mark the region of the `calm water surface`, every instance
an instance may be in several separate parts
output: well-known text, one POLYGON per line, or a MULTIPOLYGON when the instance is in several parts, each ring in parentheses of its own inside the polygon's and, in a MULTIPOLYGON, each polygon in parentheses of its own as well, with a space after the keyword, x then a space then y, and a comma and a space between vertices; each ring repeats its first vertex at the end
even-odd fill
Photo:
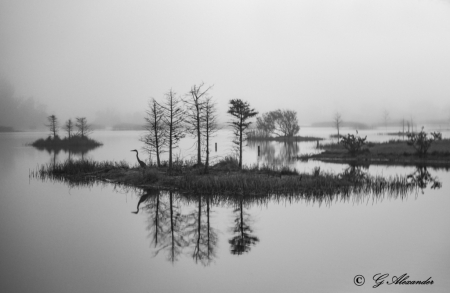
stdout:
MULTIPOLYGON (((54 159, 64 161, 68 155, 61 151, 57 156, 24 145, 46 134, 40 133, 0 133, 0 233, 1 237, 0 292, 378 292, 447 292, 450 288, 450 173, 445 170, 427 170, 443 184, 440 189, 425 188, 403 197, 392 195, 374 196, 369 194, 355 195, 344 199, 336 197, 326 201, 310 201, 281 198, 253 202, 237 199, 227 202, 199 197, 186 198, 165 192, 151 194, 140 206, 139 214, 134 214, 140 197, 145 191, 123 189, 112 185, 72 188, 58 182, 44 182, 29 178, 29 171, 54 159), (414 280, 425 280, 431 277, 435 284, 430 286, 382 285, 374 290, 372 277, 379 272, 399 276, 406 273, 414 280), (353 281, 355 275, 365 275, 366 283, 358 288, 353 281)), ((245 164, 269 164, 286 165, 308 172, 318 165, 325 171, 342 172, 346 165, 291 161, 288 156, 315 152, 315 142, 290 145, 270 143, 261 146, 263 156, 257 157, 257 145, 248 146, 244 154, 245 164)), ((135 157, 129 150, 140 147, 139 132, 95 132, 93 137, 103 142, 104 146, 84 155, 93 159, 135 162, 135 157)), ((413 174, 416 168, 372 166, 363 172, 384 176, 413 174)), ((230 138, 223 132, 216 139, 220 150, 214 154, 217 159, 231 152, 230 138)), ((190 159, 192 142, 185 140, 178 154, 183 159, 190 159)), ((302 129, 302 135, 328 136, 330 129, 302 129)), ((370 140, 386 140, 375 131, 366 131, 370 140)))

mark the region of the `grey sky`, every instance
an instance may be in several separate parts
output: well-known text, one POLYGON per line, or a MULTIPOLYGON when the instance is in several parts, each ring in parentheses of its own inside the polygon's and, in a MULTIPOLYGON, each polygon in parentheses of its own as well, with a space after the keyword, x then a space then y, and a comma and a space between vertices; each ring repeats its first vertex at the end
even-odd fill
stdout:
POLYGON ((95 112, 107 108, 127 113, 145 110, 149 97, 161 98, 170 87, 180 94, 186 93, 194 83, 215 84, 212 93, 219 103, 224 119, 228 100, 234 98, 244 98, 261 113, 276 108, 287 108, 297 110, 301 124, 332 119, 334 111, 341 111, 344 119, 371 122, 381 122, 383 109, 388 108, 393 119, 404 117, 450 119, 450 2, 441 0, 333 1, 150 1, 40 1, 0 0, 0 75, 15 85, 17 95, 30 96, 48 105, 48 111, 64 117, 86 115, 93 118, 95 112))

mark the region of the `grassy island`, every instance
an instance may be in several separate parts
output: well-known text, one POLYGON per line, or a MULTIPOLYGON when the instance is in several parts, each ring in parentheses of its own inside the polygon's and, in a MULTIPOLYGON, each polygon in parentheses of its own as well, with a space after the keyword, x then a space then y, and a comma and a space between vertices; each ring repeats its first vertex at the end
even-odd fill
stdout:
POLYGON ((364 145, 359 152, 351 155, 342 143, 338 144, 337 143, 323 144, 318 147, 325 151, 319 154, 298 157, 301 159, 312 159, 325 162, 344 163, 378 164, 383 165, 414 165, 450 167, 450 139, 442 139, 433 142, 425 155, 419 155, 414 148, 407 144, 407 141, 401 140, 393 140, 381 143, 369 142, 364 145))

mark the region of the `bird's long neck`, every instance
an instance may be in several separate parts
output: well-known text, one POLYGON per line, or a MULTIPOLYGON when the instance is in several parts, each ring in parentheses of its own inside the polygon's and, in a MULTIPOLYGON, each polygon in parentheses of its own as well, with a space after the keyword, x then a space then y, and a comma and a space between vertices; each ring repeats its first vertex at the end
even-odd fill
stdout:
POLYGON ((136 155, 138 162, 140 161, 138 156, 138 152, 136 150, 136 155))

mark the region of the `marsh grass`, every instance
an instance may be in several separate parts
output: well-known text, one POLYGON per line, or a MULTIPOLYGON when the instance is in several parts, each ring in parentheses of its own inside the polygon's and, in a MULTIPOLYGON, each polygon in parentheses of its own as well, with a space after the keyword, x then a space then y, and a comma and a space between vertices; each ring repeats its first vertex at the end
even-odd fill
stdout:
MULTIPOLYGON (((305 197, 312 197, 329 196, 338 194, 343 195, 355 193, 367 193, 380 194, 385 192, 403 195, 420 188, 420 184, 405 177, 398 176, 386 178, 378 176, 371 176, 358 169, 350 169, 338 174, 324 172, 317 168, 313 170, 311 174, 297 172, 297 170, 286 167, 274 168, 266 165, 260 166, 245 167, 240 171, 215 171, 205 174, 194 168, 179 164, 183 172, 178 175, 171 174, 163 168, 150 167, 146 168, 132 168, 125 162, 98 162, 90 160, 80 160, 44 165, 34 171, 30 172, 30 176, 37 179, 62 181, 72 186, 91 185, 98 181, 134 187, 154 187, 163 190, 173 190, 184 194, 215 195, 227 196, 231 195, 252 196, 299 195, 305 197)), ((217 164, 222 167, 237 163, 229 158, 217 164)))
POLYGON ((243 196, 247 198, 274 196, 299 196, 304 198, 323 197, 331 197, 335 195, 347 196, 353 194, 369 194, 380 195, 386 193, 392 194, 398 196, 403 196, 417 190, 418 186, 408 181, 406 177, 397 176, 388 178, 377 176, 368 176, 363 179, 357 180, 351 180, 338 175, 323 173, 319 176, 304 174, 299 176, 275 177, 268 177, 267 175, 249 174, 243 176, 240 174, 234 174, 226 176, 205 176, 201 177, 189 176, 183 176, 180 180, 175 182, 177 189, 184 193, 223 196, 227 197, 232 196, 243 196))

